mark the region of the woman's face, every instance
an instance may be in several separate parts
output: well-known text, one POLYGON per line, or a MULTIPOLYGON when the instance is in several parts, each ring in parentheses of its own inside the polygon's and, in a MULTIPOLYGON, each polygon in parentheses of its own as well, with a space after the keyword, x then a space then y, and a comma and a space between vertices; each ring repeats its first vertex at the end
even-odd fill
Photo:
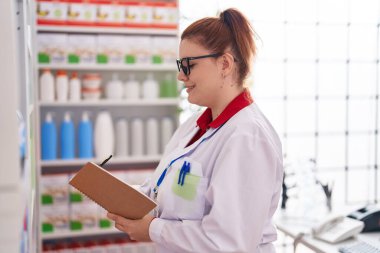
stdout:
MULTIPOLYGON (((188 99, 190 103, 196 104, 201 106, 212 107, 218 99, 220 91, 221 79, 217 64, 217 58, 213 57, 209 57, 205 58, 197 59, 189 61, 190 75, 185 75, 182 69, 178 74, 177 79, 183 82, 188 94, 188 99)), ((211 52, 198 44, 193 42, 192 40, 185 39, 180 42, 179 53, 180 58, 204 56, 215 53, 216 52, 211 52)), ((186 66, 186 61, 181 62, 186 66)))

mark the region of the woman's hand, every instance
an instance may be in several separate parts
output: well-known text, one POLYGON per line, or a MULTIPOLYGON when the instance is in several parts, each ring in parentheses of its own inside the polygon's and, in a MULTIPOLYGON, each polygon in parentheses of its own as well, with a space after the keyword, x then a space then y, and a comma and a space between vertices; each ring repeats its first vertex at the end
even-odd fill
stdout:
POLYGON ((151 240, 149 236, 149 228, 151 221, 156 217, 149 215, 145 215, 142 219, 134 220, 127 219, 121 216, 115 214, 109 213, 107 213, 107 217, 112 220, 115 221, 115 227, 119 230, 127 234, 131 240, 134 240, 142 242, 150 242, 151 240))

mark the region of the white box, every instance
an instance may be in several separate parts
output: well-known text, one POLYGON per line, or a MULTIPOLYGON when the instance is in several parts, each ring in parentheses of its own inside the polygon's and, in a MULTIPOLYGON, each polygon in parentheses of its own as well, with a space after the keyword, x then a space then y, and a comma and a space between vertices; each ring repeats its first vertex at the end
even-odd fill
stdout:
POLYGON ((74 187, 70 185, 69 188, 69 196, 70 204, 81 203, 86 203, 91 201, 90 199, 74 187))
POLYGON ((73 231, 85 231, 92 230, 96 228, 97 228, 98 221, 97 217, 98 217, 97 211, 98 213, 98 208, 96 203, 92 202, 89 202, 85 203, 80 203, 72 204, 70 207, 70 229, 73 231))
POLYGON ((71 64, 95 64, 96 62, 96 36, 94 35, 74 35, 70 34, 68 37, 68 63, 71 64))
POLYGON ((167 25, 176 26, 178 23, 178 9, 173 5, 169 4, 167 5, 159 6, 155 6, 153 9, 153 18, 152 22, 155 24, 167 25))
POLYGON ((37 34, 38 56, 38 62, 44 64, 46 63, 51 64, 66 64, 67 49, 66 51, 67 46, 68 38, 67 34, 37 34))
POLYGON ((69 3, 68 7, 68 11, 67 20, 72 23, 78 23, 80 24, 81 22, 88 23, 95 23, 96 19, 96 15, 97 7, 95 4, 85 3, 69 3))
POLYGON ((177 56, 178 45, 178 41, 176 38, 168 37, 159 37, 157 36, 152 38, 152 63, 157 64, 163 63, 164 64, 175 64, 175 63, 177 56))
POLYGON ((134 24, 147 25, 151 24, 152 20, 152 17, 153 9, 151 6, 143 4, 135 4, 137 5, 130 4, 132 5, 128 5, 125 9, 125 20, 126 24, 134 24))
POLYGON ((107 213, 108 211, 103 208, 99 206, 98 205, 97 209, 98 227, 102 229, 109 229, 113 227, 114 225, 113 221, 107 218, 107 213))
POLYGON ((147 36, 129 36, 127 37, 126 38, 126 63, 129 64, 150 64, 151 62, 151 48, 152 44, 151 41, 151 37, 147 36))
POLYGON ((69 179, 67 174, 59 174, 55 175, 44 175, 41 177, 40 184, 41 204, 44 205, 62 205, 60 204, 69 205, 69 187, 68 183, 69 179))
POLYGON ((37 2, 37 16, 38 20, 50 21, 57 22, 65 22, 67 18, 67 16, 68 4, 63 2, 48 2, 42 1, 44 2, 37 2))
POLYGON ((41 227, 42 233, 47 233, 68 232, 69 230, 69 207, 66 203, 61 205, 49 206, 42 206, 41 211, 41 215, 40 219, 41 223, 41 227))
POLYGON ((124 17, 126 7, 122 5, 112 4, 101 4, 97 6, 97 19, 96 19, 99 24, 116 24, 116 25, 120 24, 120 25, 125 22, 125 15, 124 17))
POLYGON ((104 63, 120 65, 118 64, 124 64, 126 52, 126 46, 125 48, 126 41, 126 37, 124 36, 110 35, 99 35, 97 38, 97 63, 104 63))

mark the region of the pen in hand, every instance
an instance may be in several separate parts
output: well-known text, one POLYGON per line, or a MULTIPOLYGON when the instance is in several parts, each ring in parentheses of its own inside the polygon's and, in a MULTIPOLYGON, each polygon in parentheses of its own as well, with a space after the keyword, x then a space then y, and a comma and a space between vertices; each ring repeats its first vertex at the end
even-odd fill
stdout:
POLYGON ((100 165, 101 167, 107 163, 112 157, 112 156, 111 154, 108 158, 103 161, 100 165))

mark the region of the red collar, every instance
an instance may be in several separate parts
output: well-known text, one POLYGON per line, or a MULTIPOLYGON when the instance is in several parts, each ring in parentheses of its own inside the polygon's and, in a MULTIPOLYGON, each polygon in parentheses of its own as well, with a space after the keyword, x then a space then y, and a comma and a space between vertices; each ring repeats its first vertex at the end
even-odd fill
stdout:
POLYGON ((203 114, 198 118, 197 123, 197 124, 202 131, 202 132, 206 132, 207 129, 211 127, 212 128, 217 128, 226 122, 238 112, 242 109, 249 105, 253 102, 253 99, 248 89, 244 89, 244 91, 232 100, 223 111, 216 119, 212 121, 212 113, 210 108, 207 108, 203 114))

